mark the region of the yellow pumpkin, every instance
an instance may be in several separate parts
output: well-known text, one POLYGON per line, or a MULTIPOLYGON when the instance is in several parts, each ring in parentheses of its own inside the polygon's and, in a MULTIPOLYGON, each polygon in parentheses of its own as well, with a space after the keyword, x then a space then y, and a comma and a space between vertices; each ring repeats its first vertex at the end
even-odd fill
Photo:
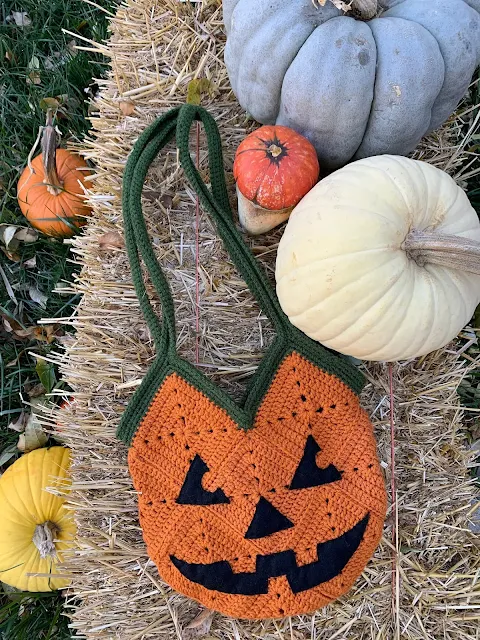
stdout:
POLYGON ((76 529, 71 511, 65 508, 63 498, 46 491, 46 487, 57 487, 62 490, 70 484, 68 471, 70 462, 70 450, 63 447, 37 449, 19 458, 0 478, 0 502, 1 508, 0 531, 0 579, 5 583, 23 591, 39 592, 52 591, 66 587, 70 581, 56 567, 62 559, 62 552, 72 547, 76 529))
POLYGON ((277 293, 282 308, 292 323, 310 337, 339 352, 367 360, 396 361, 423 355, 449 343, 470 320, 480 300, 480 222, 466 195, 450 176, 429 164, 402 157, 384 155, 357 161, 333 173, 314 187, 293 210, 279 245, 276 264, 277 293))

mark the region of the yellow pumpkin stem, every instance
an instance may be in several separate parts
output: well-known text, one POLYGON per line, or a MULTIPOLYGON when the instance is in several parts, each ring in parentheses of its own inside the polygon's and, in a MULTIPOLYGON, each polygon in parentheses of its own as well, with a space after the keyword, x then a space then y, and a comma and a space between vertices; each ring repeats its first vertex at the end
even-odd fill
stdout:
POLYGON ((358 12, 363 20, 369 20, 373 18, 377 15, 378 9, 378 0, 353 0, 352 7, 354 9, 358 12))
POLYGON ((466 272, 480 275, 480 242, 459 236, 420 231, 414 229, 408 235, 404 243, 406 254, 421 266, 428 264, 434 264, 466 272))
POLYGON ((46 125, 43 130, 42 140, 41 144, 44 170, 44 183, 47 187, 48 192, 53 195, 57 195, 63 191, 63 185, 58 176, 56 166, 56 152, 58 140, 57 132, 53 124, 53 114, 51 109, 48 109, 47 114, 46 125))
POLYGON ((59 527, 54 523, 50 521, 46 521, 45 523, 36 526, 32 540, 39 552, 41 558, 43 559, 50 556, 56 556, 56 549, 54 541, 59 531, 59 527))

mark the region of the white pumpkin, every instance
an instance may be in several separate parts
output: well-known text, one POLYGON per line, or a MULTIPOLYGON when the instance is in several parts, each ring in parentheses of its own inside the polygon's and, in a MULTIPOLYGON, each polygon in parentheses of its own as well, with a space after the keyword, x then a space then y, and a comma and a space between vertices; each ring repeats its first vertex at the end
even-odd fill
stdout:
POLYGON ((365 360, 396 361, 422 355, 442 347, 451 341, 470 320, 480 299, 480 222, 464 191, 444 172, 429 164, 397 156, 384 155, 357 161, 335 172, 316 185, 300 202, 293 211, 279 245, 276 266, 277 293, 282 308, 292 323, 310 337, 339 352, 365 360))

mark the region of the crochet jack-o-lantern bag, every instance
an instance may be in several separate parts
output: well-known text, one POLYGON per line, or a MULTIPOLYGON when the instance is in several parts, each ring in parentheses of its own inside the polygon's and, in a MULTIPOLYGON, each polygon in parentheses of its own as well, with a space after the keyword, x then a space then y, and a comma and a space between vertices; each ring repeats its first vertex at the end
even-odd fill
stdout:
POLYGON ((126 242, 137 296, 156 345, 157 357, 122 417, 117 436, 130 446, 127 460, 135 488, 139 493, 139 518, 150 558, 155 562, 162 577, 171 587, 213 609, 238 618, 260 619, 310 612, 345 594, 360 574, 380 541, 386 510, 386 494, 371 424, 357 397, 364 379, 352 364, 312 341, 288 322, 266 277, 234 226, 224 178, 221 145, 215 121, 203 108, 185 104, 164 114, 140 136, 127 162, 123 185, 123 206, 126 242), (204 209, 210 214, 230 256, 276 330, 276 337, 250 382, 242 403, 237 403, 195 367, 177 355, 174 306, 168 285, 150 243, 140 204, 143 185, 149 166, 162 148, 175 135, 181 164, 204 209), (189 135, 194 120, 202 120, 207 135, 211 190, 205 186, 190 156, 189 135), (140 257, 162 302, 162 323, 156 317, 145 290, 140 257))

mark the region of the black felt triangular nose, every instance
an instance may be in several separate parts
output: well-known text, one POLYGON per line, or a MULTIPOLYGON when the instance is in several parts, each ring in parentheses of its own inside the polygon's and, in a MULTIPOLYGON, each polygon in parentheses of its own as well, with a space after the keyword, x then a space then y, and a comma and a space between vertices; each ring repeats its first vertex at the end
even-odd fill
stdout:
POLYGON ((256 539, 268 536, 279 531, 293 527, 293 523, 264 498, 260 497, 254 516, 246 533, 244 538, 251 539, 256 539))

